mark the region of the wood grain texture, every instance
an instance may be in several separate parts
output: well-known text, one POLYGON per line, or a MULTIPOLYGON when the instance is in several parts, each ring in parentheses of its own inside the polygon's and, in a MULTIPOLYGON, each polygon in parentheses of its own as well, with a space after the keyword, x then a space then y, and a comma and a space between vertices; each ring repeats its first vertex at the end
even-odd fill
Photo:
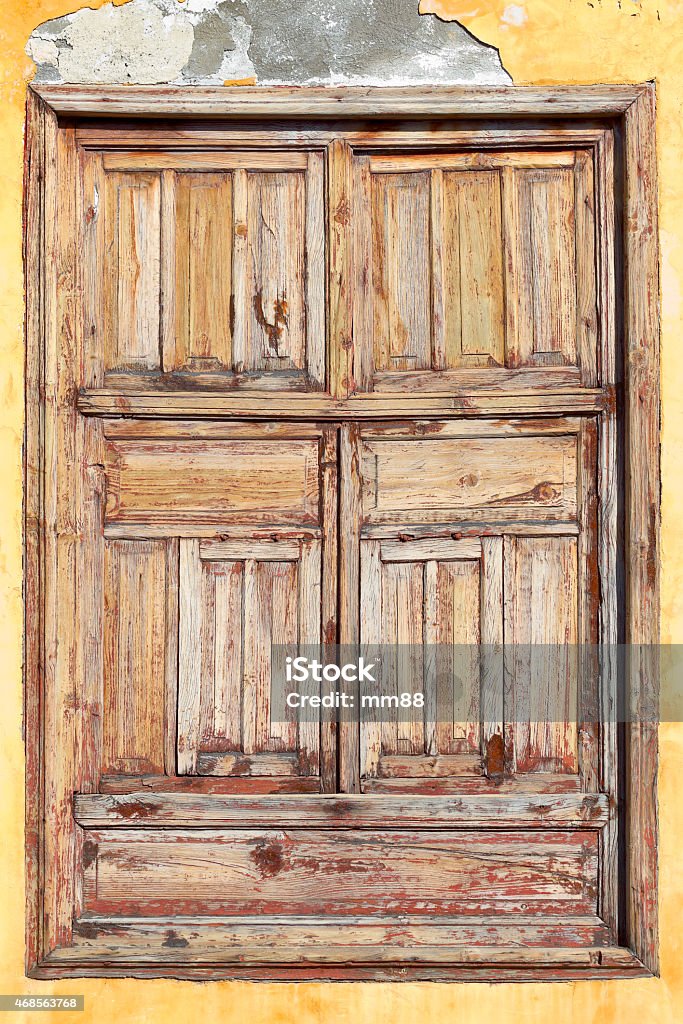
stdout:
POLYGON ((628 739, 629 810, 627 822, 628 868, 629 880, 627 902, 628 930, 635 952, 652 971, 658 972, 657 892, 657 825, 658 685, 657 645, 659 641, 659 545, 660 523, 659 498, 659 301, 655 137, 655 85, 644 90, 625 116, 625 179, 626 207, 624 212, 626 273, 625 281, 626 381, 627 518, 626 523, 626 641, 636 647, 630 665, 630 725, 628 739))
MULTIPOLYGON (((515 721, 529 696, 522 665, 513 678, 500 658, 478 660, 453 721, 439 723, 432 705, 417 722, 388 721, 365 736, 353 722, 294 736, 291 725, 249 715, 251 754, 237 748, 235 629, 244 612, 228 573, 249 574, 250 618, 263 636, 287 634, 353 642, 381 626, 398 639, 503 643, 520 636, 613 639, 625 617, 626 639, 657 640, 657 303, 652 90, 504 91, 240 91, 239 97, 213 91, 54 89, 55 103, 121 104, 132 120, 59 127, 46 106, 30 122, 27 262, 42 278, 27 315, 27 591, 27 676, 29 751, 29 778, 42 787, 40 807, 28 801, 30 970, 46 977, 70 973, 214 976, 503 978, 616 976, 656 969, 656 729, 632 726, 625 751, 624 791, 615 786, 619 750, 614 732, 572 727, 571 708, 594 696, 594 684, 566 664, 545 680, 546 708, 560 700, 550 730, 515 721), (370 337, 368 228, 375 194, 385 222, 379 296, 391 325, 380 341, 399 366, 375 373, 361 342, 370 337), (295 286, 287 325, 254 308, 255 250, 277 295, 295 286), (225 123, 135 125, 151 98, 199 117, 224 109, 225 123), (196 776, 177 777, 176 732, 196 735, 196 776), (256 906, 263 937, 224 925, 238 903, 256 906), (624 293, 626 423, 612 386, 622 370, 616 341, 624 293), (173 381, 157 377, 173 363, 178 321, 194 349, 173 381), (187 309, 174 299, 177 258, 188 238, 196 242, 182 279, 187 309), (189 934, 175 911, 214 916, 217 931, 189 934), (405 909, 426 919, 395 938, 380 930, 405 909), (615 240, 624 215, 626 286, 615 280, 615 240), (627 468, 623 541, 616 462, 623 442, 627 468), (258 370, 246 370, 256 328, 268 337, 258 370), (287 370, 274 369, 271 327, 280 325, 287 370), (310 911, 321 904, 335 912, 333 941, 310 911), (429 263, 426 289, 402 290, 425 275, 405 273, 409 261, 429 263), (293 909, 313 922, 307 928, 264 919, 293 909), (192 699, 176 709, 176 678, 190 673, 192 699), (613 179, 625 138, 625 209, 613 179), (281 245, 262 226, 256 209, 276 216, 281 245), (376 917, 376 931, 354 931, 358 909, 376 917), (144 599, 152 644, 143 643, 137 604, 144 599), (182 598, 182 578, 192 560, 202 568, 182 598), (620 559, 628 564, 626 608, 618 586, 620 559), (99 287, 104 249, 117 270, 99 287), (425 366, 409 369, 411 335, 425 366), (495 739, 507 729, 508 755, 501 760, 495 739), (519 365, 505 366, 513 331, 519 365), (487 933, 480 911, 503 918, 487 933), (420 119, 452 118, 436 132, 420 119), (330 395, 319 393, 328 359, 330 395), (96 638, 108 634, 100 669, 96 638), (452 913, 469 916, 446 933, 452 913), (327 330, 324 274, 329 256, 327 330), (172 509, 174 486, 187 503, 172 509)), ((645 721, 652 720, 651 664, 642 658, 631 663, 629 701, 645 721)), ((255 644, 251 708, 264 707, 266 675, 255 644)), ((600 684, 604 710, 614 698, 614 666, 607 666, 600 684)), ((410 679, 413 667, 398 665, 397 686, 410 679)))
POLYGON ((89 856, 84 875, 84 907, 91 913, 121 916, 155 917, 178 914, 215 916, 265 914, 308 914, 314 904, 318 913, 334 915, 375 915, 394 912, 447 914, 529 914, 544 917, 594 913, 597 870, 597 837, 595 831, 519 831, 468 833, 443 829, 437 835, 427 830, 324 830, 302 828, 280 831, 240 828, 228 830, 185 831, 178 829, 153 831, 120 829, 85 832, 89 856), (341 888, 336 878, 342 872, 346 884, 341 888))
POLYGON ((106 447, 107 497, 107 522, 120 522, 237 521, 295 523, 318 523, 318 447, 314 440, 269 441, 258 440, 230 442, 182 441, 109 442, 106 447), (260 481, 258 487, 253 486, 255 473, 260 481))
POLYGON ((244 826, 254 824, 292 828, 302 824, 302 813, 310 827, 376 829, 381 823, 404 829, 418 827, 438 830, 444 827, 470 829, 474 826, 505 829, 515 827, 601 829, 609 818, 608 798, 602 794, 563 793, 552 796, 533 794, 513 796, 507 793, 467 794, 452 798, 351 795, 296 797, 194 795, 190 793, 154 794, 138 791, 127 795, 77 795, 74 810, 77 821, 83 828, 175 826, 187 829, 244 826))
POLYGON ((60 113, 101 116, 124 115, 148 118, 188 114, 242 120, 251 118, 342 118, 346 116, 377 117, 385 119, 452 117, 492 117, 555 116, 580 117, 622 115, 648 87, 609 85, 543 88, 527 87, 485 87, 473 88, 433 86, 414 91, 396 87, 306 87, 242 88, 235 94, 224 89, 197 87, 191 91, 167 86, 103 87, 41 84, 30 86, 54 110, 60 113))

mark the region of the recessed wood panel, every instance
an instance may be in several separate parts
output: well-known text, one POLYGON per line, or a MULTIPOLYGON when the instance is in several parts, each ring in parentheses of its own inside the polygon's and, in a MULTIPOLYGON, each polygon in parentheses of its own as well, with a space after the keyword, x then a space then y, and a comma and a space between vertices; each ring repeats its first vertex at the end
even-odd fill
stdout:
POLYGON ((415 174, 391 174, 374 176, 372 184, 372 269, 374 292, 374 362, 377 370, 416 370, 431 366, 431 322, 430 181, 428 173, 420 172, 415 174))
POLYGON ((133 150, 88 154, 83 177, 86 244, 83 254, 89 322, 87 379, 122 386, 134 379, 138 387, 151 386, 176 374, 211 387, 320 389, 324 386, 326 370, 326 264, 324 158, 322 151, 286 152, 271 150, 181 153, 133 150))
POLYGON ((167 723, 167 678, 172 679, 175 673, 177 560, 174 545, 163 541, 126 541, 106 541, 104 551, 104 570, 102 770, 107 773, 164 773, 167 723))
POLYGON ((492 519, 538 518, 545 519, 573 519, 577 513, 577 453, 575 436, 539 437, 519 437, 443 439, 367 440, 363 447, 363 512, 366 522, 432 522, 452 518, 485 516, 492 519))
POLYGON ((270 778, 319 775, 320 724, 312 720, 298 721, 294 712, 283 707, 274 714, 272 692, 274 665, 271 645, 317 645, 320 641, 321 554, 319 541, 249 541, 201 543, 197 540, 180 540, 180 633, 178 711, 178 768, 180 774, 270 778))
POLYGON ((434 175, 433 189, 441 186, 443 191, 441 231, 442 243, 443 334, 443 359, 435 359, 435 368, 444 369, 503 366, 505 361, 503 252, 501 222, 502 216, 500 174, 496 171, 466 172, 445 171, 434 175))
POLYGON ((85 833, 90 862, 84 877, 84 909, 98 914, 149 917, 169 915, 241 915, 282 914, 313 915, 381 915, 393 912, 437 915, 524 914, 558 916, 595 912, 598 845, 596 832, 473 831, 466 834, 444 829, 436 837, 430 830, 320 831, 313 829, 208 830, 202 834, 172 830, 145 833, 124 830, 85 833))
POLYGON ((317 523, 319 518, 318 445, 317 440, 268 441, 244 441, 108 442, 106 446, 107 522, 215 522, 237 520, 279 523, 317 523))
POLYGON ((556 772, 577 773, 579 764, 578 737, 579 719, 578 684, 580 659, 578 648, 579 592, 577 539, 568 537, 546 538, 516 537, 505 540, 505 612, 506 674, 505 690, 507 758, 512 770, 518 772, 556 772))
POLYGON ((354 385, 356 391, 436 393, 488 387, 505 391, 592 386, 597 382, 598 342, 596 238, 593 154, 583 150, 512 151, 354 154, 352 220, 355 293, 353 301, 354 385))
POLYGON ((160 309, 159 302, 161 245, 160 222, 160 175, 152 173, 122 173, 106 174, 103 202, 105 226, 103 262, 99 272, 104 294, 102 336, 96 340, 104 346, 105 367, 148 370, 159 366, 160 338, 160 309))
POLYGON ((184 172, 165 179, 174 184, 175 204, 175 224, 165 226, 171 228, 175 244, 175 287, 172 301, 175 307, 175 334, 175 343, 172 362, 164 361, 164 370, 180 369, 214 371, 232 369, 231 305, 232 301, 232 176, 227 173, 220 174, 184 172))

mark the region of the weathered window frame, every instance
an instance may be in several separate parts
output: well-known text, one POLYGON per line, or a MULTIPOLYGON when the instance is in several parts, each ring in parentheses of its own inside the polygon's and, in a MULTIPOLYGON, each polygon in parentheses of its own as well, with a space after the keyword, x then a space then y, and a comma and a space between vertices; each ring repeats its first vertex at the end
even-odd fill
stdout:
MULTIPOLYGON (((46 582, 45 548, 46 520, 44 473, 40 453, 48 438, 55 401, 53 365, 69 325, 68 296, 55 303, 61 271, 58 254, 50 244, 57 216, 56 169, 59 145, 58 121, 72 125, 75 118, 92 117, 297 120, 353 118, 391 120, 432 118, 530 120, 546 117, 607 119, 621 139, 623 196, 620 265, 624 299, 618 356, 623 362, 624 465, 626 514, 624 539, 626 643, 646 647, 659 642, 659 314, 654 85, 628 87, 506 88, 471 89, 435 88, 412 90, 351 88, 339 89, 248 88, 233 90, 203 88, 42 86, 28 90, 25 215, 26 317, 25 552, 25 676, 27 888, 27 972, 34 977, 62 976, 64 972, 42 963, 42 847, 41 718, 49 688, 49 651, 45 649, 44 626, 59 595, 46 582)), ((638 713, 652 707, 651 665, 633 657, 628 676, 631 722, 626 728, 626 933, 622 938, 646 974, 658 972, 657 887, 657 725, 651 713, 638 713)), ((521 971, 519 976, 582 977, 569 963, 545 972, 521 971)), ((514 977, 516 972, 493 967, 473 973, 488 980, 514 977)), ((90 968, 91 974, 131 974, 130 970, 90 968)), ((474 976, 461 966, 450 971, 453 978, 474 976)), ((321 971, 319 977, 344 977, 343 969, 321 971)), ((269 970, 262 977, 287 977, 286 972, 269 970)))

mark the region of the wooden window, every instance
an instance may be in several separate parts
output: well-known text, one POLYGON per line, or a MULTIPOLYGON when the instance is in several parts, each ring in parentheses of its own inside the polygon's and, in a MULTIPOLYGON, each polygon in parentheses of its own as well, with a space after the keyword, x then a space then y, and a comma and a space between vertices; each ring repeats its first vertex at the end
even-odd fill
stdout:
POLYGON ((27 167, 26 669, 28 921, 27 971, 34 976, 102 975, 303 979, 507 979, 628 977, 657 971, 656 722, 652 720, 652 652, 658 640, 658 378, 653 93, 651 87, 541 90, 181 90, 45 86, 29 92, 27 167), (388 695, 419 691, 425 699, 413 715, 277 714, 270 680, 274 645, 309 645, 331 658, 336 645, 381 645, 389 660, 388 695), (619 728, 609 712, 619 698, 629 703, 631 718, 619 728), (625 670, 613 655, 623 642, 631 646, 625 670))

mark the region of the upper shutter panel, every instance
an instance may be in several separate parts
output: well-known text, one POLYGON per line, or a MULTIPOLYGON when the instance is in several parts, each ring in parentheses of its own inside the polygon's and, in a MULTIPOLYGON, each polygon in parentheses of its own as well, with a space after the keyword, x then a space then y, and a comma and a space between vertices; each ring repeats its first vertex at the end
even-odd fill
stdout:
POLYGON ((153 387, 176 381, 222 388, 321 389, 325 382, 325 306, 324 158, 322 152, 262 152, 184 153, 139 151, 91 153, 86 160, 84 176, 85 267, 88 349, 84 384, 136 384, 153 387))
POLYGON ((593 158, 584 151, 511 152, 354 155, 352 215, 356 272, 354 306, 355 387, 357 391, 394 392, 437 392, 460 388, 494 387, 498 390, 595 386, 598 378, 593 158))

